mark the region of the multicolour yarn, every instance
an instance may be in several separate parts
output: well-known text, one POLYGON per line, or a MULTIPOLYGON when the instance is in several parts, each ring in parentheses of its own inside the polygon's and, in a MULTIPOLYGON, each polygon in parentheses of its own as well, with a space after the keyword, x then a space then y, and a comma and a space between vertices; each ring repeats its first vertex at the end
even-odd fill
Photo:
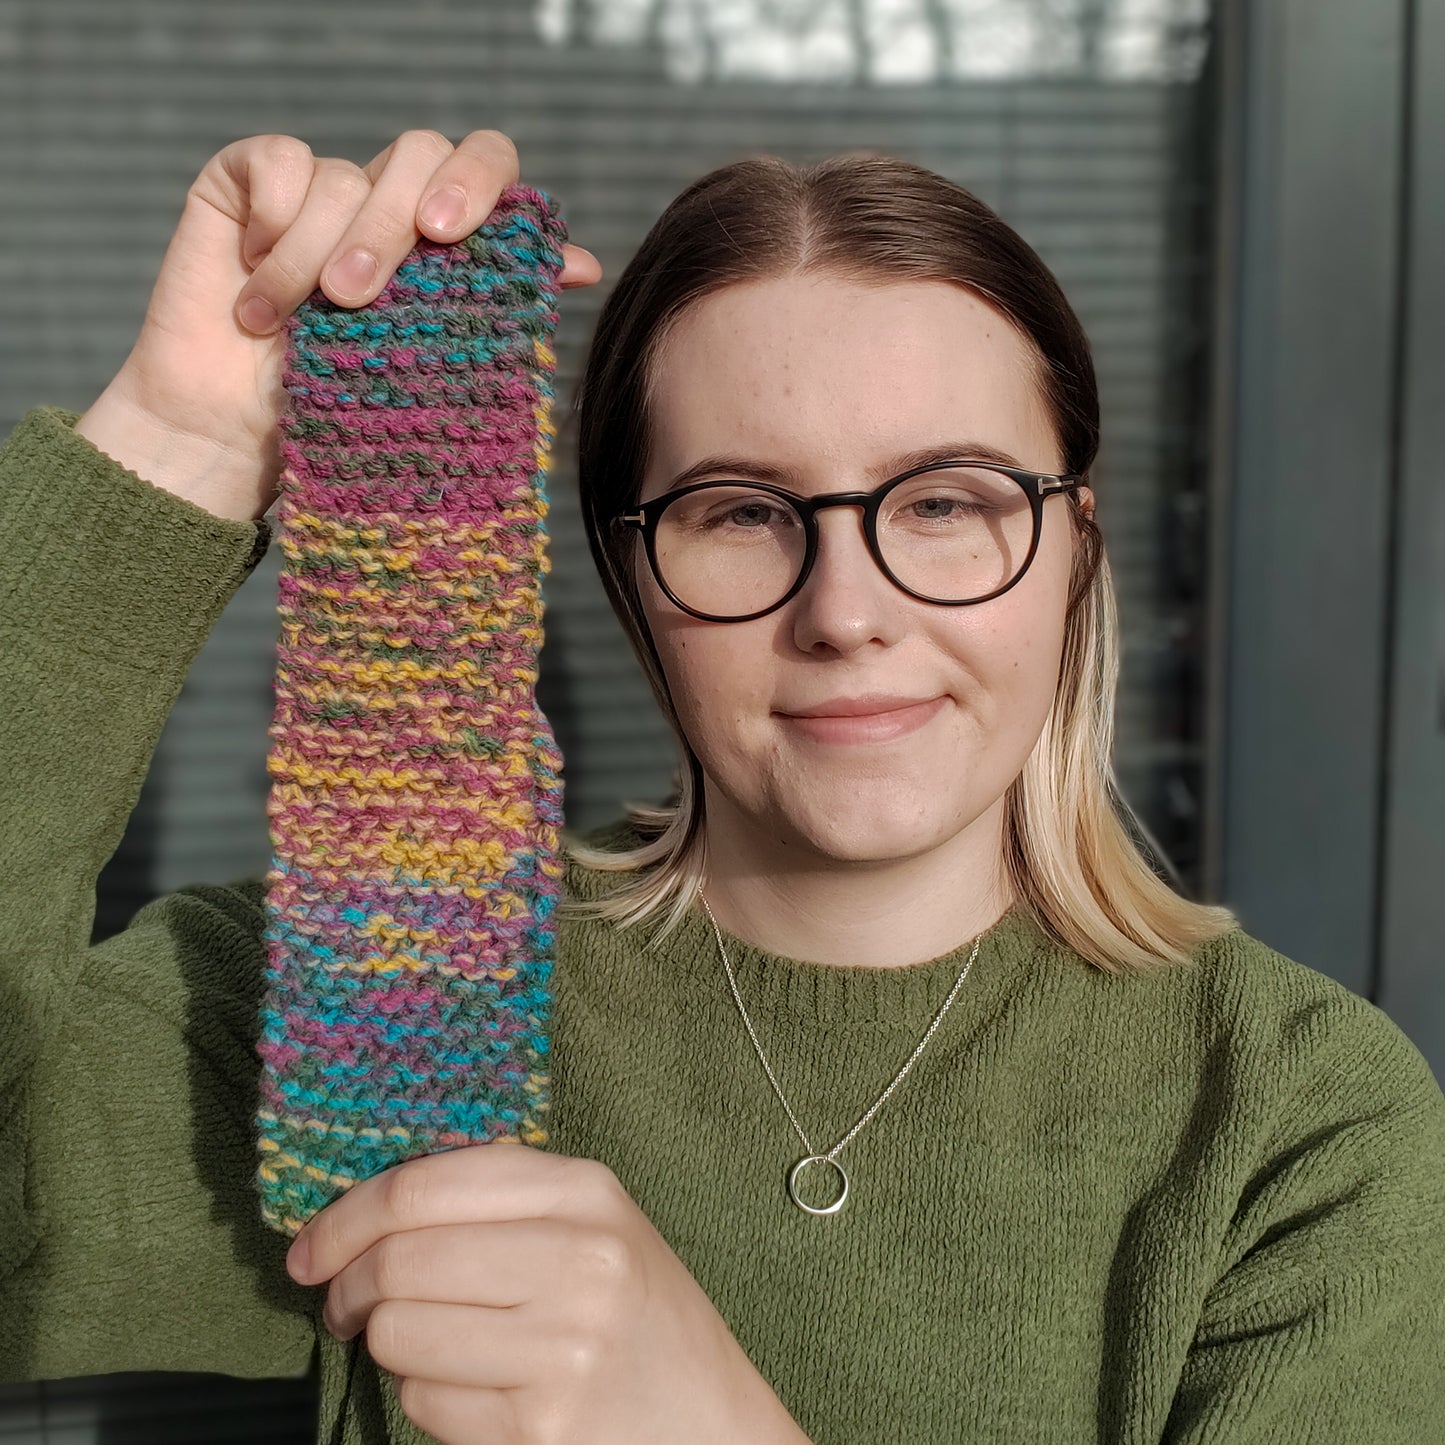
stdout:
POLYGON ((277 536, 283 553, 268 807, 273 855, 267 878, 267 986, 261 1009, 258 1189, 264 1221, 290 1235, 352 1185, 406 1159, 481 1142, 545 1143, 555 908, 561 881, 562 759, 535 696, 547 543, 545 478, 552 439, 555 313, 566 229, 548 196, 513 185, 479 231, 455 245, 421 240, 371 305, 348 310, 317 292, 288 319, 277 536))

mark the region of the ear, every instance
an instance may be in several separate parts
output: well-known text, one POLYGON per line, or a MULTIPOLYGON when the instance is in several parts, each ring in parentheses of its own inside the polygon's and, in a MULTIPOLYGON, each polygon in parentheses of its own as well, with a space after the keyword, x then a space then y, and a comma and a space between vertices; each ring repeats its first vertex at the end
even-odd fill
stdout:
POLYGON ((1075 494, 1084 516, 1091 520, 1095 519, 1096 499, 1091 488, 1086 486, 1078 488, 1075 494))

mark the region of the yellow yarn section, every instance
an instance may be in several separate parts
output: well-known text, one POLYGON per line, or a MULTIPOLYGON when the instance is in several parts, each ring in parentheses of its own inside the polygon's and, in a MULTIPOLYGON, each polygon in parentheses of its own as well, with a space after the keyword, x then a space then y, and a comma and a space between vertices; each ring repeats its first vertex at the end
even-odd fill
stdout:
MULTIPOLYGON (((552 421, 553 403, 551 396, 539 389, 539 398, 533 412, 538 431, 537 441, 534 450, 534 464, 544 478, 550 466, 551 448, 556 436, 556 429, 552 421)), ((534 360, 543 374, 549 376, 555 371, 556 355, 541 337, 534 338, 534 360)), ((545 518, 549 509, 546 497, 538 497, 540 515, 545 518)), ((541 566, 544 572, 550 569, 550 559, 544 552, 541 566)))

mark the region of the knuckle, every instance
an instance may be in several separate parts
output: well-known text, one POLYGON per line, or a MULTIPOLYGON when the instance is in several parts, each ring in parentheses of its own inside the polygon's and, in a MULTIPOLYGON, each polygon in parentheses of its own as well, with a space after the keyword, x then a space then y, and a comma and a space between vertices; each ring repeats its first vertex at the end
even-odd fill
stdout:
POLYGON ((359 165, 345 158, 326 158, 317 162, 320 175, 329 193, 336 195, 347 201, 361 200, 371 191, 371 182, 359 165))
POLYGON ((385 1176, 385 1184, 382 1194, 382 1203, 389 1217, 405 1228, 409 1222, 423 1217, 431 1192, 424 1168, 416 1167, 418 1161, 409 1161, 402 1165, 393 1167, 385 1176))
POLYGON ((282 166, 301 160, 309 161, 313 159, 311 148, 306 142, 294 136, 277 133, 266 133, 252 138, 250 143, 254 146, 260 158, 271 165, 282 166))
POLYGON ((512 139, 501 131, 488 129, 472 133, 485 144, 508 169, 516 171, 519 164, 519 158, 516 146, 512 139))
POLYGON ((570 1186, 575 1192, 593 1192, 604 1191, 617 1182, 612 1170, 603 1162, 592 1158, 580 1156, 567 1156, 565 1160, 566 1175, 570 1186))
POLYGON ((368 1350, 376 1362, 386 1367, 388 1362, 404 1358, 409 1327, 407 1323, 410 1313, 403 1302, 383 1300, 372 1308, 364 1331, 368 1350))
POLYGON ((557 1357, 556 1363, 564 1374, 576 1378, 587 1378, 598 1372, 602 1361, 602 1348, 598 1335, 592 1332, 574 1328, 566 1331, 556 1340, 557 1357))
POLYGON ((375 1246, 373 1267, 376 1288, 379 1294, 385 1298, 404 1297, 412 1283, 408 1261, 409 1252, 404 1241, 404 1235, 393 1234, 386 1237, 375 1246))
POLYGON ((629 1278, 633 1263, 633 1251, 627 1241, 614 1231, 600 1227, 583 1225, 576 1228, 571 1243, 573 1269, 578 1275, 589 1279, 596 1284, 608 1285, 629 1278))
MULTIPOLYGON (((273 299, 272 293, 279 291, 293 291, 308 284, 309 278, 296 258, 284 249, 277 248, 269 252, 257 268, 256 275, 262 276, 267 285, 267 299, 273 299)), ((260 287, 256 293, 260 295, 260 287)))
POLYGON ((419 1377, 402 1376, 397 1378, 396 1387, 397 1402, 405 1415, 415 1423, 419 1422, 420 1417, 425 1413, 429 1402, 429 1382, 419 1377))
POLYGON ((621 1213, 634 1206, 631 1197, 610 1167, 600 1161, 579 1158, 572 1161, 568 1174, 563 1177, 564 1197, 588 1216, 615 1220, 621 1213))
POLYGON ((630 1197, 611 1168, 600 1160, 576 1157, 573 1161, 576 1177, 575 1189, 609 1205, 629 1201, 630 1197))
POLYGON ((449 139, 436 130, 427 128, 408 130, 399 137, 398 146, 405 146, 409 149, 433 153, 443 158, 455 149, 449 139))

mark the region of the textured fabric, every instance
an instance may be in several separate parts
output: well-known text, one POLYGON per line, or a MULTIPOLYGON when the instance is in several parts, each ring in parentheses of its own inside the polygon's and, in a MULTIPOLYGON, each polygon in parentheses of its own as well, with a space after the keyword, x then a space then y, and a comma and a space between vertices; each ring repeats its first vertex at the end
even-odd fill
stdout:
MULTIPOLYGON (((1016 1445, 1412 1445, 1445 1440, 1445 1099, 1420 1054, 1384 1012, 1240 931, 1201 949, 1193 966, 1148 979, 1105 978, 1012 912, 989 932, 951 1011, 904 1082, 844 1153, 853 1186, 842 1214, 814 1219, 787 1201, 784 1178, 800 1146, 754 1054, 701 912, 666 940, 571 917, 559 911, 547 1149, 605 1162, 675 1250, 808 1437, 820 1445, 1016 1445)), ((95 874, 120 837, 168 710, 197 647, 250 566, 264 527, 215 519, 109 461, 70 430, 73 413, 37 407, 0 450, 0 632, 6 687, 0 734, 7 769, 0 851, 0 1377, 17 1379, 157 1368, 261 1376, 303 1373, 319 1346, 319 1439, 329 1445, 424 1445, 360 1337, 341 1344, 320 1323, 325 1290, 297 1287, 284 1272, 285 1237, 260 1220, 254 1188, 257 1013, 266 963, 263 879, 188 888, 155 900, 115 939, 87 948, 95 874)), ((964 949, 905 969, 827 968, 769 954, 725 933, 741 992, 782 1086, 811 1139, 833 1144, 905 1061, 962 967, 964 949)), ((599 896, 612 880, 570 865, 562 899, 599 896)))
POLYGON ((552 435, 553 339, 566 229, 547 196, 513 185, 480 229, 453 246, 420 240, 370 305, 351 310, 315 292, 288 318, 277 535, 283 556, 268 808, 274 852, 267 893, 268 990, 262 1008, 258 1186, 264 1219, 290 1236, 353 1184, 415 1156, 498 1140, 543 1144, 550 1087, 547 1057, 562 816, 561 756, 534 695, 542 636, 540 579, 547 569, 545 474, 552 435))

